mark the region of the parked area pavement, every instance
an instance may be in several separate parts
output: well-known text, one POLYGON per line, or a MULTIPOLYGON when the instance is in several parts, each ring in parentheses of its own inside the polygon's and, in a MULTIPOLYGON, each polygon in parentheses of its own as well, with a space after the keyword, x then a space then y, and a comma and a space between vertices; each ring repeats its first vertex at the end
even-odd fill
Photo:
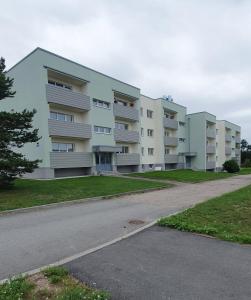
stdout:
POLYGON ((222 300, 226 299, 243 300, 251 299, 251 246, 235 244, 184 232, 154 226, 129 238, 67 264, 66 266, 75 277, 94 287, 104 289, 111 292, 112 300, 193 300, 197 299, 210 300, 222 300))
POLYGON ((25 213, 20 213, 0 216, 0 279, 2 279, 49 264, 105 243, 122 236, 132 231, 161 217, 180 211, 193 205, 224 193, 232 191, 251 184, 251 175, 237 176, 222 180, 206 182, 199 184, 187 184, 168 189, 110 199, 111 200, 91 201, 73 205, 53 207, 47 209, 26 211, 25 213), (144 221, 144 223, 136 222, 128 222, 135 219, 144 221))

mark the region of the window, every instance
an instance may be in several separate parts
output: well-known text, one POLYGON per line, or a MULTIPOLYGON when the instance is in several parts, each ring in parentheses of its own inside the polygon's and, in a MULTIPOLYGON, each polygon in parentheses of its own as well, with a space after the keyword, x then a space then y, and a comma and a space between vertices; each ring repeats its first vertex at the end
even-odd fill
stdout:
POLYGON ((179 138, 179 142, 185 142, 185 138, 179 138))
POLYGON ((166 118, 173 119, 175 118, 175 115, 171 114, 170 112, 164 111, 164 115, 166 118))
POLYGON ((122 146, 121 149, 121 151, 117 153, 125 153, 123 154, 129 153, 129 147, 127 146, 122 146))
POLYGON ((72 86, 67 84, 62 83, 52 80, 48 80, 48 83, 51 85, 53 85, 63 88, 70 90, 72 90, 72 86))
POLYGON ((170 134, 171 133, 167 130, 165 130, 164 134, 165 136, 169 136, 170 134))
POLYGON ((128 130, 128 124, 121 123, 115 122, 115 128, 121 130, 128 130))
POLYGON ((153 137, 153 129, 147 129, 147 134, 149 137, 153 137))
POLYGON ((72 115, 56 112, 50 111, 50 119, 55 120, 57 120, 67 122, 74 122, 74 116, 72 115))
POLYGON ((153 118, 153 111, 149 110, 147 110, 147 118, 153 118))
POLYGON ((141 147, 141 153, 143 157, 144 155, 144 147, 141 147))
POLYGON ((180 127, 184 127, 185 125, 185 123, 180 121, 179 124, 180 127))
POLYGON ((141 116, 143 116, 143 108, 141 106, 140 111, 141 116))
POLYGON ((151 157, 154 153, 154 148, 148 148, 148 155, 151 155, 151 157))
POLYGON ((218 129, 216 129, 216 135, 218 135, 218 129))
POLYGON ((165 154, 170 154, 170 149, 169 148, 165 148, 165 154))
POLYGON ((141 128, 141 135, 143 138, 144 134, 144 128, 141 128))
POLYGON ((94 106, 102 108, 109 109, 110 107, 110 103, 108 102, 93 98, 93 102, 94 106))
POLYGON ((110 134, 111 134, 111 128, 99 126, 94 126, 94 129, 95 133, 110 134))
POLYGON ((122 101, 116 98, 114 98, 114 103, 124 106, 127 106, 127 102, 122 101))
POLYGON ((74 152, 75 145, 70 143, 52 143, 52 151, 55 152, 74 152))

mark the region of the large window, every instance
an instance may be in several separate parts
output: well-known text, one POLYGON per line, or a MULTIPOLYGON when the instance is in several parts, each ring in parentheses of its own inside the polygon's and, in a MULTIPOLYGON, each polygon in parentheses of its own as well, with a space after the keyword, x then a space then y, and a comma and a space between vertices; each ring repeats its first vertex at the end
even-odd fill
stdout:
POLYGON ((111 128, 99 126, 94 126, 94 129, 95 133, 110 134, 111 134, 111 128))
POLYGON ((152 110, 148 110, 147 108, 147 118, 153 118, 153 111, 152 110))
POLYGON ((128 124, 123 123, 115 122, 115 128, 117 129, 124 130, 128 130, 128 124))
POLYGON ((72 115, 62 113, 51 111, 50 112, 50 119, 62 121, 69 122, 74 122, 74 116, 72 115))
POLYGON ((75 147, 75 145, 71 143, 57 143, 53 142, 52 145, 52 151, 55 152, 73 152, 75 147))
POLYGON ((97 99, 94 98, 93 101, 94 106, 102 108, 109 109, 110 107, 110 103, 108 102, 97 99))
POLYGON ((72 86, 64 83, 59 82, 52 80, 48 80, 48 82, 50 85, 54 85, 60 87, 70 90, 72 90, 72 86))

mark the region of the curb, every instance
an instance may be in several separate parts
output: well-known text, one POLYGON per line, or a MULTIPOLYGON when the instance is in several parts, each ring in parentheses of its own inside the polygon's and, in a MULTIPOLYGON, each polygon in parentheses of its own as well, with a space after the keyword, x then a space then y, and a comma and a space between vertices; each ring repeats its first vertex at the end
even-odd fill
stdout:
POLYGON ((131 195, 137 194, 141 194, 145 193, 150 192, 167 189, 171 188, 173 186, 168 186, 170 187, 149 188, 149 189, 138 190, 121 193, 114 194, 110 195, 101 196, 86 198, 73 200, 58 202, 47 204, 42 205, 23 208, 11 209, 13 210, 0 211, 0 217, 6 215, 22 213, 26 213, 34 211, 38 211, 50 208, 52 208, 70 206, 76 204, 81 204, 81 203, 97 201, 113 199, 113 198, 131 195))
MULTIPOLYGON (((135 235, 157 224, 157 223, 160 218, 157 219, 131 232, 100 245, 68 257, 62 259, 50 264, 45 265, 41 267, 21 273, 18 274, 10 277, 11 278, 7 278, 0 280, 0 284, 6 283, 7 282, 11 280, 9 279, 13 279, 24 276, 30 276, 42 271, 43 270, 49 267, 58 266, 60 266, 87 255, 98 251, 104 248, 112 245, 125 239, 135 235)), ((169 217, 177 214, 185 210, 184 209, 184 208, 174 213, 171 213, 165 217, 169 217)))

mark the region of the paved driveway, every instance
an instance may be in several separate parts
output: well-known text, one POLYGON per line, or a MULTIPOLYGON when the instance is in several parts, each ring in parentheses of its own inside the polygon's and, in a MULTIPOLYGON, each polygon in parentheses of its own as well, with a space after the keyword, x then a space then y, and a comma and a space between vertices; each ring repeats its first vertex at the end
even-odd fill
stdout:
POLYGON ((95 287, 107 290, 111 292, 113 300, 192 300, 222 300, 226 299, 245 300, 251 299, 251 246, 244 246, 169 229, 154 226, 134 236, 72 262, 66 265, 74 276, 95 287))
POLYGON ((160 217, 186 208, 192 205, 223 193, 237 189, 246 185, 251 184, 251 175, 234 177, 228 179, 197 184, 187 184, 169 189, 105 200, 51 208, 10 215, 0 216, 0 279, 46 265, 89 249, 104 243, 110 241, 136 229, 139 225, 128 224, 129 219, 139 219, 144 220, 145 224, 150 222, 160 217))

